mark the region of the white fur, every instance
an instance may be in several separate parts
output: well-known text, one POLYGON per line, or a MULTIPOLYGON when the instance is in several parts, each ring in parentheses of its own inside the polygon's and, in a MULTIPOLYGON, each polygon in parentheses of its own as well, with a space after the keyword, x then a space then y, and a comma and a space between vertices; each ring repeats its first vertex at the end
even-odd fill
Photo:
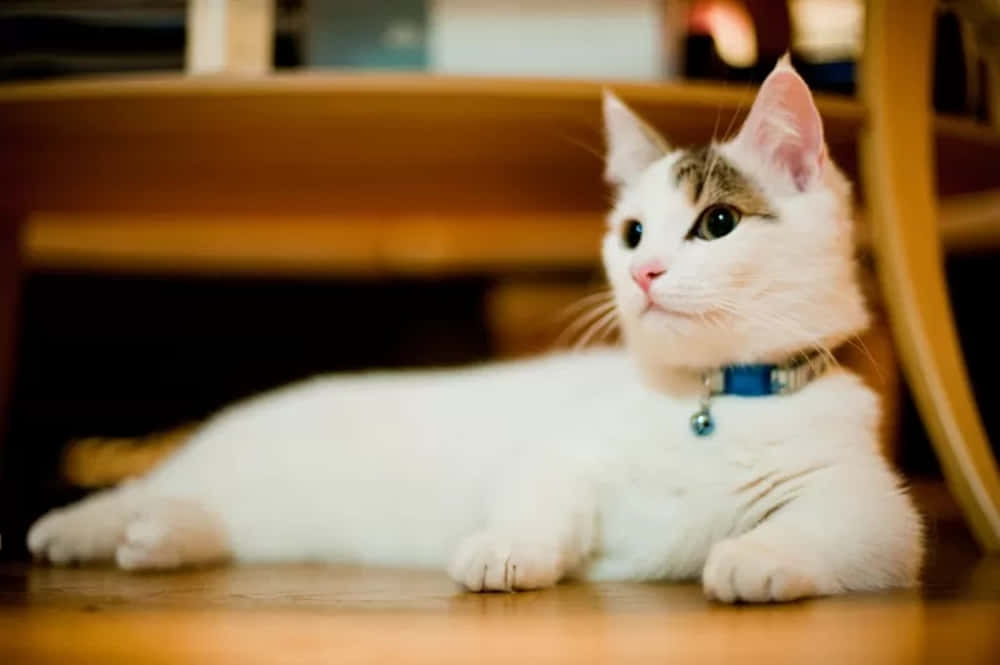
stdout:
POLYGON ((627 144, 652 140, 645 129, 629 130, 630 111, 617 101, 608 103, 610 152, 619 155, 609 179, 621 186, 602 251, 629 349, 593 351, 459 370, 321 377, 266 394, 219 413, 167 462, 142 479, 42 517, 29 532, 30 549, 56 563, 115 558, 123 568, 165 568, 231 556, 240 561, 330 561, 385 565, 446 567, 453 578, 473 591, 542 588, 569 576, 605 580, 701 579, 708 596, 724 601, 762 601, 911 585, 916 581, 922 555, 920 522, 911 504, 877 450, 879 406, 875 395, 851 374, 836 368, 795 394, 772 398, 717 397, 711 406, 718 426, 712 437, 694 437, 687 421, 698 406, 700 370, 735 362, 781 359, 812 346, 834 347, 867 322, 852 263, 847 183, 828 162, 799 190, 748 144, 736 141, 721 148, 734 165, 756 177, 778 211, 778 220, 744 219, 734 233, 712 242, 683 239, 698 211, 671 183, 668 172, 676 156, 663 146, 627 144), (649 295, 677 315, 642 311, 646 298, 628 275, 635 260, 662 260, 668 272, 655 280, 649 295), (623 248, 620 226, 629 217, 642 218, 646 232, 637 250, 623 248))

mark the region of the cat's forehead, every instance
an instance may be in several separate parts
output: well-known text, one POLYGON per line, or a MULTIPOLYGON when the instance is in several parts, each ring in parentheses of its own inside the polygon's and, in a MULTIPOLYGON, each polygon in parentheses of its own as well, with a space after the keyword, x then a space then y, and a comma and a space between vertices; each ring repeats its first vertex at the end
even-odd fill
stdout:
POLYGON ((770 218, 776 216, 774 208, 762 188, 752 175, 741 170, 724 152, 719 145, 706 145, 687 149, 676 150, 650 166, 640 179, 632 194, 632 205, 678 208, 687 207, 699 209, 712 204, 723 203, 734 206, 745 213, 770 218))

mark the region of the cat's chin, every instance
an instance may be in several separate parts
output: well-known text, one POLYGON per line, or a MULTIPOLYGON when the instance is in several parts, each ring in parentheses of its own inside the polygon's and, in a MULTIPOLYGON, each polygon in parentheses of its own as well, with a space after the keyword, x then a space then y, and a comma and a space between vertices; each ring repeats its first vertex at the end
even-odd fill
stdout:
POLYGON ((712 312, 698 312, 686 311, 664 306, 653 301, 648 301, 638 315, 639 318, 645 320, 660 318, 664 318, 676 320, 693 320, 703 319, 712 312))
POLYGON ((724 313, 716 311, 693 312, 675 309, 654 304, 646 304, 623 325, 630 349, 642 358, 657 364, 683 366, 704 360, 710 364, 717 358, 727 354, 732 350, 733 342, 719 332, 730 329, 726 324, 724 313))

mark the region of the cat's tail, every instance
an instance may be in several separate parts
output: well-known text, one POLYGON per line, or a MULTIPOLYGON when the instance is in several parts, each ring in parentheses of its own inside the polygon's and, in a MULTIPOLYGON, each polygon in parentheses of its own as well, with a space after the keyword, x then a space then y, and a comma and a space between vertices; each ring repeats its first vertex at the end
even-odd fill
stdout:
POLYGON ((144 474, 166 458, 172 452, 186 442, 197 426, 190 424, 162 432, 140 437, 93 437, 71 441, 64 450, 60 468, 63 479, 72 485, 82 488, 93 489, 113 486, 128 478, 144 474))

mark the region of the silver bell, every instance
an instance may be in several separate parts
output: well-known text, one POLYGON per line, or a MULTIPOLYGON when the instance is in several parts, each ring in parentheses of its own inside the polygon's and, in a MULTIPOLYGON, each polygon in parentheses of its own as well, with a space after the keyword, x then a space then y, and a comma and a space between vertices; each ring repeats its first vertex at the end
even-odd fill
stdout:
POLYGON ((711 414, 708 410, 703 408, 691 416, 690 423, 693 433, 698 436, 709 436, 714 430, 715 425, 711 414))

